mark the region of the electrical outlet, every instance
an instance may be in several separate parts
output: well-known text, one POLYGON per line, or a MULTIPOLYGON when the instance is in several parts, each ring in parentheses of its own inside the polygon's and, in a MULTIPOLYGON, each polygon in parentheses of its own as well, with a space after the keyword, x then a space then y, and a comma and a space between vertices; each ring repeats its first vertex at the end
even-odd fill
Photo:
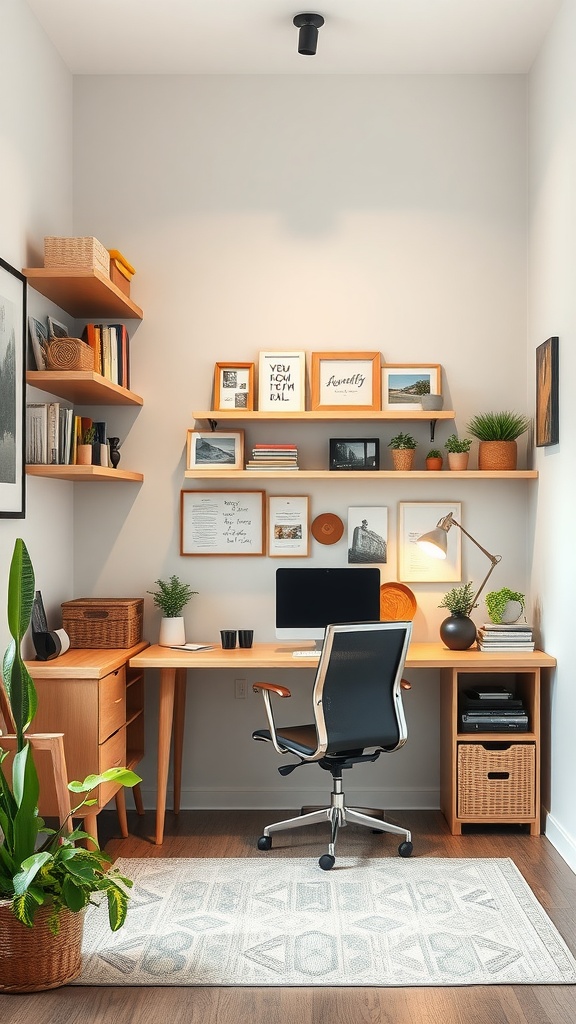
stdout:
POLYGON ((245 699, 247 694, 246 681, 245 679, 234 679, 234 695, 236 699, 245 699))

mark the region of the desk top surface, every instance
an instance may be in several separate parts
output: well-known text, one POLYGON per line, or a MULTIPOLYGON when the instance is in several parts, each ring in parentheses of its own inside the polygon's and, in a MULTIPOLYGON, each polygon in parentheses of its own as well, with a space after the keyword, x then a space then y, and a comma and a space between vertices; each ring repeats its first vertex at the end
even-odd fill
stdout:
MULTIPOLYGON (((306 649, 306 645, 284 644, 277 642, 265 643, 257 643, 250 649, 223 650, 218 644, 209 650, 197 651, 182 651, 157 645, 151 645, 130 659, 129 666, 137 668, 215 668, 250 669, 273 668, 316 669, 317 659, 293 657, 292 651, 306 649)), ((406 668, 417 668, 498 669, 555 667, 556 659, 542 651, 483 653, 474 648, 464 651, 451 651, 439 642, 412 642, 410 646, 405 664, 406 668)))

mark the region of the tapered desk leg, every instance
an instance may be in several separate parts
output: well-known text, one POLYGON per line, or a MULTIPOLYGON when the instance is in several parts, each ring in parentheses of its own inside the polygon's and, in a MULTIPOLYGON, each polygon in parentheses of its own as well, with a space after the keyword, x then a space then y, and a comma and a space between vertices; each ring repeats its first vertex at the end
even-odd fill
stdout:
POLYGON ((123 838, 127 838, 129 834, 128 830, 126 806, 124 789, 119 789, 115 796, 115 800, 121 835, 123 838))
POLYGON ((165 668, 160 670, 159 708, 158 727, 158 749, 156 831, 155 841, 156 845, 162 845, 163 841, 170 749, 173 721, 174 700, 176 681, 176 668, 165 668))
POLYGON ((174 751, 173 760, 174 790, 173 807, 175 814, 179 813, 181 798, 181 787, 182 759, 184 732, 186 695, 186 669, 176 669, 176 676, 174 714, 174 751))
POLYGON ((136 784, 132 789, 133 797, 136 809, 139 816, 144 816, 144 810, 143 801, 142 797, 140 784, 136 784))

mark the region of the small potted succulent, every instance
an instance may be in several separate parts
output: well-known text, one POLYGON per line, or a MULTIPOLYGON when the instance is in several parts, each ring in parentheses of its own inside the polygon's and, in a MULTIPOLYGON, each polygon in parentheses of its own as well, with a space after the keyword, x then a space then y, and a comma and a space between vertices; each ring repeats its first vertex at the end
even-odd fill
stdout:
POLYGON ((525 595, 520 592, 515 592, 508 588, 504 587, 497 591, 493 591, 485 595, 485 601, 491 622, 498 624, 516 622, 525 610, 525 595))
POLYGON ((456 434, 452 434, 447 439, 444 446, 448 453, 448 462, 450 470, 466 470, 468 467, 469 453, 472 442, 470 438, 458 438, 456 434))
POLYGON ((185 626, 182 611, 196 592, 188 584, 181 581, 177 575, 173 573, 167 581, 161 580, 155 580, 159 590, 153 591, 146 591, 152 595, 154 603, 162 612, 163 617, 160 625, 159 644, 163 646, 177 646, 185 643, 185 626))
POLYGON ((517 466, 517 438, 530 427, 530 419, 525 415, 511 411, 491 412, 478 414, 471 419, 467 427, 470 434, 479 440, 478 455, 478 469, 483 470, 501 470, 506 471, 515 470, 517 466))
POLYGON ((92 465, 92 447, 96 439, 96 430, 94 426, 89 426, 83 433, 77 446, 76 457, 76 461, 78 465, 92 465))
POLYGON ((442 640, 450 650, 467 650, 476 639, 476 626, 469 616, 474 606, 474 596, 473 585, 470 581, 464 586, 453 588, 446 594, 438 606, 447 608, 451 614, 440 624, 440 635, 442 640))
POLYGON ((432 471, 438 471, 442 469, 443 465, 443 458, 440 450, 433 448, 428 451, 426 458, 426 469, 432 471))
POLYGON ((418 444, 413 437, 406 433, 399 433, 392 438, 388 443, 388 447, 392 450, 393 465, 395 470, 408 471, 412 469, 415 450, 418 444))

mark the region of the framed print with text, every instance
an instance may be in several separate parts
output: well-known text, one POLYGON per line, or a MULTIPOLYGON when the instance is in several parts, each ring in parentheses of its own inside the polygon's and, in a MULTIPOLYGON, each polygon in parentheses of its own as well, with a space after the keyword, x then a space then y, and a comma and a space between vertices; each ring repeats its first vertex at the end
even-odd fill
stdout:
POLYGON ((536 438, 535 442, 537 447, 544 447, 557 444, 559 440, 559 378, 558 353, 559 337, 551 337, 536 348, 536 438))
POLYGON ((180 554, 200 556, 213 555, 263 555, 265 551, 265 491, 191 491, 181 490, 180 554))
POLYGON ((307 557, 309 553, 309 496, 269 496, 268 503, 268 556, 273 557, 307 557))
POLYGON ((433 530, 441 519, 451 513, 456 521, 461 522, 461 502, 399 502, 398 554, 398 580, 405 582, 456 582, 461 580, 461 531, 453 528, 447 532, 447 559, 438 559, 428 555, 418 547, 417 542, 420 536, 433 530))
POLYGON ((187 433, 187 470, 239 470, 244 468, 244 431, 201 431, 190 429, 187 433))
POLYGON ((215 364, 214 389, 214 410, 243 410, 252 411, 254 407, 254 363, 229 363, 219 362, 215 364))
POLYGON ((380 373, 381 356, 379 352, 312 352, 311 373, 311 406, 313 410, 353 410, 380 411, 381 380, 380 373))
POLYGON ((421 398, 423 394, 442 395, 441 364, 384 364, 381 369, 382 379, 382 410, 398 411, 419 409, 421 405, 421 398))
POLYGON ((0 518, 25 519, 25 467, 24 463, 25 415, 24 391, 25 387, 26 315, 26 278, 8 263, 0 258, 0 518))
POLYGON ((260 352, 259 359, 258 392, 258 411, 294 412, 305 411, 305 381, 306 355, 304 351, 279 351, 277 352, 260 352))

